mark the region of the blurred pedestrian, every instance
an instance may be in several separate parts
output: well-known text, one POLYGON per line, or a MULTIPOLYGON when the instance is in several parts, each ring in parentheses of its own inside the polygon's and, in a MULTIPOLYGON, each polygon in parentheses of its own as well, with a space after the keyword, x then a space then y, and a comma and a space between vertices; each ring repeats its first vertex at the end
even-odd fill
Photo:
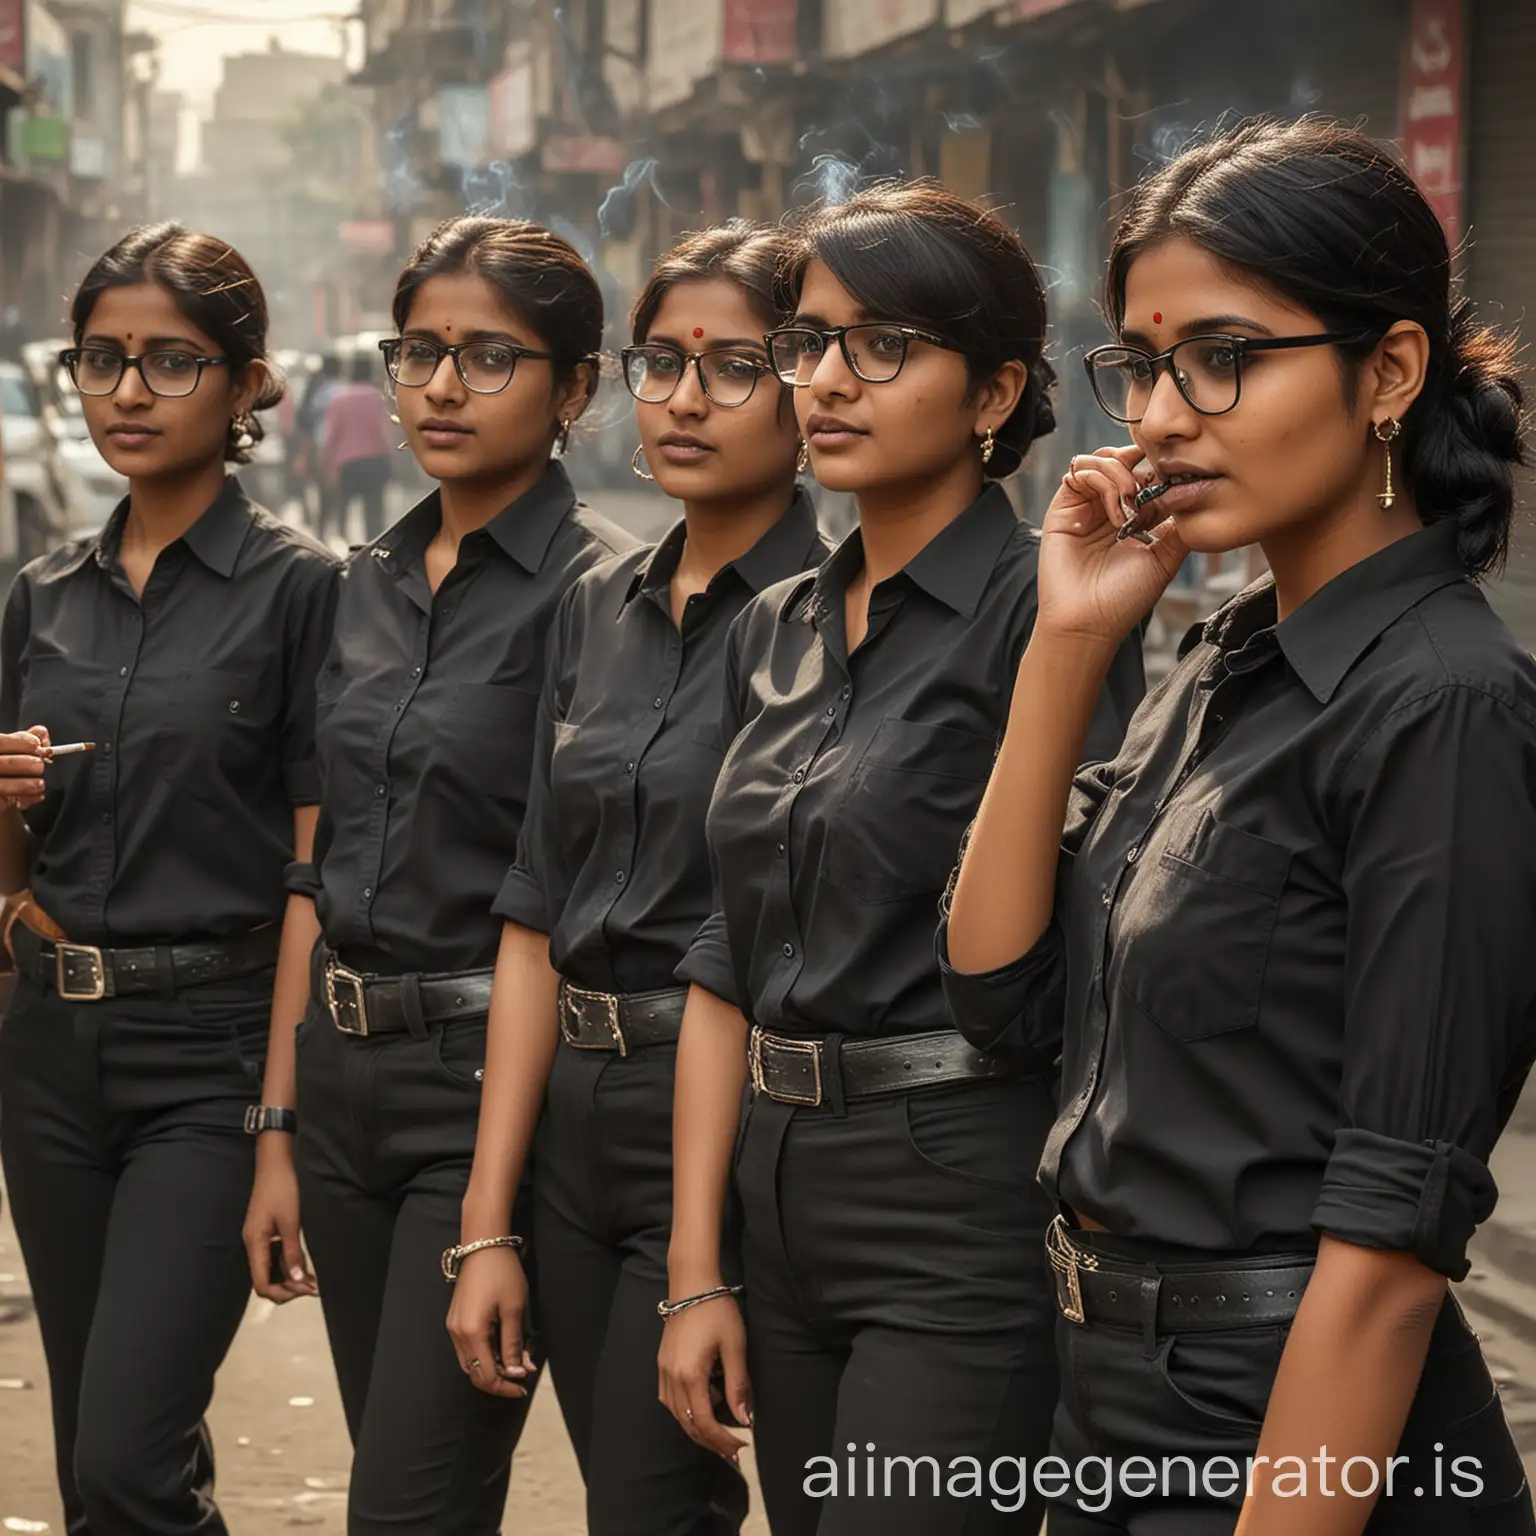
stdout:
POLYGON ((316 529, 322 536, 333 520, 323 468, 323 434, 326 406, 341 380, 342 364, 338 355, 329 351, 322 354, 319 367, 310 374, 295 414, 295 473, 302 482, 306 509, 316 529))
POLYGON ((314 738, 315 678, 327 645, 338 580, 334 557, 248 500, 225 466, 245 462, 284 383, 266 359, 267 306, 244 260, 221 240, 164 224, 132 231, 90 269, 73 302, 75 346, 61 356, 78 388, 93 442, 130 489, 101 532, 33 561, 14 584, 0 626, 0 879, 18 914, 8 933, 19 979, 0 1037, 0 1150, 48 1362, 59 1481, 69 1533, 207 1536, 227 1529, 213 1501, 213 1454, 203 1415, 251 1289, 241 1230, 257 1139, 292 1138, 292 1110, 256 1104, 272 1014, 285 865, 309 854, 318 788, 314 738))
POLYGON ((346 539, 352 505, 361 501, 364 521, 363 542, 369 543, 383 532, 385 519, 385 491, 391 475, 393 446, 399 437, 391 422, 389 405, 374 379, 375 360, 364 352, 352 357, 348 381, 335 386, 326 398, 321 429, 321 457, 328 515, 322 526, 322 537, 334 533, 346 539))

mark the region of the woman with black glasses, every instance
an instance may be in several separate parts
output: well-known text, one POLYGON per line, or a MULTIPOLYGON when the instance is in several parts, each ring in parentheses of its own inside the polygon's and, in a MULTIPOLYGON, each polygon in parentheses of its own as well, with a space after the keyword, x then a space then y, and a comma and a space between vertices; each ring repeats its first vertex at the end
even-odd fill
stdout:
MULTIPOLYGON (((860 524, 816 573, 781 582, 746 607, 724 643, 726 757, 707 818, 715 907, 677 973, 691 983, 676 1075, 675 1203, 660 1389, 676 1420, 702 1445, 730 1457, 741 1447, 730 1426, 751 1423, 770 1524, 776 1533, 976 1531, 1039 1516, 1039 1499, 992 1464, 1044 1450, 1056 1391, 1043 1202, 1020 1185, 1016 1171, 1036 1158, 1054 1109, 1049 1065, 975 1051, 947 1022, 932 941, 934 914, 964 828, 976 808, 1005 720, 1007 681, 1034 623, 1037 536, 1018 520, 1000 483, 1052 422, 1043 287, 1018 237, 996 218, 931 183, 880 188, 811 218, 795 236, 783 289, 794 320, 768 337, 822 485, 857 495, 860 524), (734 1173, 745 1219, 742 1274, 736 1276, 721 1229, 735 1146, 734 1173), (955 1459, 973 1458, 980 1480, 953 1481, 955 1459)), ((1139 650, 1132 641, 1104 702, 1096 748, 1111 753, 1142 690, 1139 650)))
POLYGON ((566 241, 526 222, 466 217, 439 227, 401 273, 393 310, 401 335, 382 345, 407 443, 440 488, 354 558, 346 575, 333 646, 319 685, 320 818, 312 863, 294 871, 292 888, 314 894, 316 915, 286 932, 265 1093, 269 1105, 297 1108, 297 1139, 264 1137, 246 1233, 255 1288, 278 1303, 313 1290, 299 1242, 300 1206, 355 1452, 349 1495, 349 1531, 499 1530, 511 1456, 527 1410, 525 1388, 496 1399, 473 1390, 443 1330, 477 1123, 498 925, 490 908, 516 848, 528 799, 533 737, 552 621, 564 594, 588 568, 634 541, 580 505, 553 450, 563 449, 596 387, 603 304, 593 275, 566 241))
POLYGON ((222 240, 165 224, 133 230, 91 267, 72 303, 76 346, 64 353, 94 443, 130 489, 101 532, 46 555, 25 568, 10 591, 0 632, 0 881, 11 902, 8 942, 19 975, 0 1035, 0 1153, 48 1361, 58 1479, 70 1533, 221 1534, 205 1409, 250 1295, 239 1229, 252 1175, 259 1089, 285 900, 283 868, 309 851, 319 790, 314 733, 315 687, 336 603, 337 562, 316 543, 250 502, 226 466, 245 462, 284 384, 266 355, 266 299, 247 263, 222 240))
POLYGON ((1061 1108, 1039 1171, 1053 1206, 1063 1393, 1056 1448, 1075 1467, 1049 1517, 1052 1533, 1518 1536, 1536 1531, 1529 1490, 1486 1365, 1446 1283, 1468 1274, 1467 1244, 1498 1198, 1487 1162, 1536 1056, 1536 981, 1528 959, 1536 905, 1536 663, 1495 617, 1475 582, 1503 561, 1523 440, 1513 341, 1483 328, 1452 288, 1448 242, 1430 205, 1386 149, 1330 124, 1257 121, 1190 149, 1137 189, 1111 250, 1107 306, 1120 340, 1086 359, 1101 402, 1135 441, 1076 459, 1045 520, 1038 625, 1014 681, 1012 717, 958 876, 941 949, 955 1022, 977 1047, 1062 1057, 1061 1108), (1258 541, 1271 569, 1192 636, 1178 667, 1134 719, 1119 755, 1074 776, 1085 726, 1107 662, 1190 551, 1227 551, 1258 541))
MULTIPOLYGON (((671 1215, 673 1067, 685 994, 673 973, 711 906, 704 818, 724 750, 720 717, 725 638, 736 615, 756 594, 824 557, 810 501, 794 482, 801 443, 788 395, 771 368, 761 334, 773 319, 773 279, 783 242, 777 233, 737 223, 692 236, 659 261, 633 312, 634 343, 622 353, 641 437, 634 464, 682 504, 683 517, 658 544, 606 562, 578 581, 558 614, 535 742, 532 788, 518 853, 495 905, 505 922, 493 996, 485 1100, 461 1238, 465 1245, 506 1232, 547 1086, 548 1110, 540 1135, 533 1246, 537 1251, 540 1323, 564 1416, 586 1482, 589 1531, 730 1536, 746 1512, 746 1485, 735 1468, 691 1442, 656 1399, 656 1367, 671 1215)), ((448 1324, 475 1384, 499 1394, 526 1378, 523 1345, 527 1285, 516 1250, 504 1246, 467 1257, 448 1324)))

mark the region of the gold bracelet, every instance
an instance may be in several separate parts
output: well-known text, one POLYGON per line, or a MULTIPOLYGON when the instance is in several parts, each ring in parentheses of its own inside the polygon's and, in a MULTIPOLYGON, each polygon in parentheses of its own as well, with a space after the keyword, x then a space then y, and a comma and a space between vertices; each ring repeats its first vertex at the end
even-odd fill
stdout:
POLYGON ((728 1296, 734 1297, 744 1292, 744 1284, 718 1286, 692 1296, 675 1301, 665 1300, 657 1303, 657 1314, 664 1319, 669 1319, 697 1305, 715 1299, 728 1296))
POLYGON ((464 1258, 479 1250, 500 1247, 509 1247, 519 1252, 524 1246, 522 1238, 510 1235, 479 1240, 466 1245, 453 1246, 444 1251, 441 1262, 443 1273, 450 1284, 456 1281, 464 1258))

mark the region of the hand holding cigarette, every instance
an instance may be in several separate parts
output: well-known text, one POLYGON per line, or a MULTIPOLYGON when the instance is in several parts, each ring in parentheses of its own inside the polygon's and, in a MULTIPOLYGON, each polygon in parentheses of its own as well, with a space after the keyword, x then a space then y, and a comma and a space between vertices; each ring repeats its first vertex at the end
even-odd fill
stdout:
POLYGON ((51 745, 46 727, 36 726, 14 733, 0 733, 0 809, 24 809, 42 802, 46 794, 43 775, 51 745))

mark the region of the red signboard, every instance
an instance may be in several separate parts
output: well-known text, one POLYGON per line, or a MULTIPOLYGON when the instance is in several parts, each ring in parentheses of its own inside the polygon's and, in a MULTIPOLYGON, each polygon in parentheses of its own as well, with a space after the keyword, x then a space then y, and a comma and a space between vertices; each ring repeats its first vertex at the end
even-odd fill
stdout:
POLYGON ((724 28, 723 61, 736 64, 779 64, 793 62, 796 56, 797 0, 724 0, 724 28))
POLYGON ((0 66, 24 76, 26 61, 25 38, 25 17, 27 0, 0 0, 0 66))
POLYGON ((1462 230, 1463 46, 1464 0, 1413 0, 1404 68, 1401 116, 1405 162, 1441 220, 1454 251, 1462 230))

